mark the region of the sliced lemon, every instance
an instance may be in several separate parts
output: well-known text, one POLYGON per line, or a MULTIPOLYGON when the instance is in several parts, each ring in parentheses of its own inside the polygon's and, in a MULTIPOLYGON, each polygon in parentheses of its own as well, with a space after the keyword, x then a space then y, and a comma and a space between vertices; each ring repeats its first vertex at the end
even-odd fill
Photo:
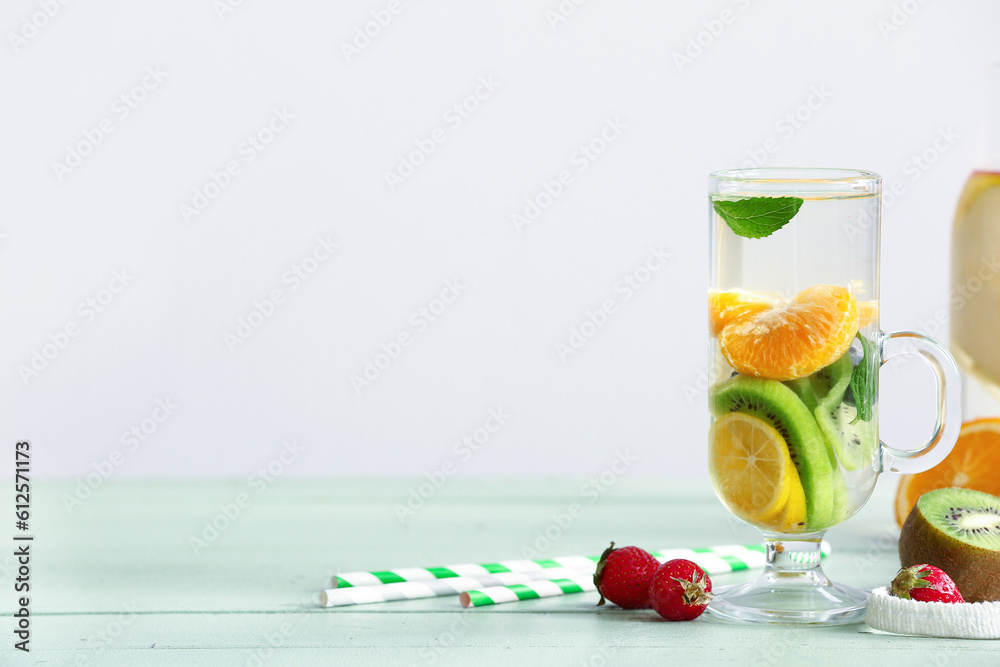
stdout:
POLYGON ((790 471, 791 483, 791 488, 788 500, 781 515, 781 521, 772 527, 785 532, 799 532, 804 531, 807 517, 806 498, 797 472, 794 468, 790 471))
POLYGON ((767 422, 747 414, 732 412, 716 420, 709 433, 711 471, 714 486, 725 504, 737 515, 753 523, 765 525, 778 518, 788 502, 794 481, 798 484, 798 491, 804 495, 785 442, 779 433, 767 422))

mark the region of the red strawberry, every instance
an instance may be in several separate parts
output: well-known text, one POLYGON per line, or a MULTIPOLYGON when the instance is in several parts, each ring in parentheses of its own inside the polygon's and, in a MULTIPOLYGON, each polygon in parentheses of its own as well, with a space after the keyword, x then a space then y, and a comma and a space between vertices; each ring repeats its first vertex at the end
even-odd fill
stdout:
POLYGON ((926 564, 922 564, 901 569, 893 581, 891 587, 891 594, 897 597, 925 602, 964 603, 965 601, 954 582, 947 573, 934 566, 926 564))
POLYGON ((701 615, 712 599, 712 583, 706 572, 696 564, 691 561, 683 559, 675 559, 662 564, 654 575, 649 586, 649 596, 652 608, 662 617, 672 621, 681 621, 692 620, 701 615))
POLYGON ((606 599, 626 609, 649 608, 649 581, 659 566, 659 562, 650 554, 643 549, 633 546, 615 549, 612 541, 611 546, 603 553, 598 563, 594 577, 594 583, 601 595, 598 606, 603 605, 606 599))

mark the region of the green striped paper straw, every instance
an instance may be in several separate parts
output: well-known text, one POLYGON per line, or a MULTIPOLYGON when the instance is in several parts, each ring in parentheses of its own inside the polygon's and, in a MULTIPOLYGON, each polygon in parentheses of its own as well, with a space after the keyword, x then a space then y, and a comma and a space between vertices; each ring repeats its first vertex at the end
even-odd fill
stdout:
MULTIPOLYGON (((600 556, 568 556, 548 559, 503 561, 491 563, 453 565, 442 567, 418 568, 402 568, 393 570, 345 572, 333 577, 332 588, 373 586, 403 582, 424 581, 468 576, 479 577, 508 572, 537 572, 548 569, 561 568, 593 573, 600 556)), ((685 558, 695 562, 710 574, 721 574, 763 567, 766 561, 765 549, 761 544, 749 545, 724 545, 698 549, 675 548, 652 552, 655 557, 662 562, 676 558, 685 558)), ((827 556, 830 551, 829 544, 824 541, 822 545, 822 555, 827 556)))
POLYGON ((454 595, 468 590, 517 584, 528 584, 534 581, 579 576, 591 576, 584 572, 559 568, 555 568, 529 573, 500 573, 475 577, 456 577, 436 580, 399 582, 373 586, 364 586, 330 589, 320 592, 320 605, 324 607, 338 607, 454 595))
POLYGON ((496 586, 475 590, 470 590, 460 594, 460 604, 465 608, 492 605, 523 600, 537 599, 547 597, 552 597, 596 590, 591 576, 574 576, 559 579, 547 580, 502 586, 496 586))
POLYGON ((403 582, 426 581, 464 576, 479 577, 502 573, 525 573, 557 568, 594 572, 599 557, 570 556, 550 559, 526 560, 515 560, 477 564, 460 564, 441 567, 419 568, 404 568, 380 571, 362 571, 341 573, 333 577, 331 585, 335 588, 370 586, 403 582))

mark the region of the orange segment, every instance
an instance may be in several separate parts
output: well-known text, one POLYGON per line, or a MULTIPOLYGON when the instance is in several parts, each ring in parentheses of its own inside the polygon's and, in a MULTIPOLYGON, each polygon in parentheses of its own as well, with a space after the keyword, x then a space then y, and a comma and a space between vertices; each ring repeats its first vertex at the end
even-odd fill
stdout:
POLYGON ((878 303, 875 301, 864 301, 858 303, 859 313, 859 329, 864 329, 876 321, 877 321, 879 312, 878 303))
POLYGON ((781 516, 781 511, 787 503, 791 489, 791 473, 795 472, 786 443, 779 433, 767 422, 747 414, 734 412, 717 419, 710 430, 709 440, 711 471, 715 485, 726 505, 738 516, 755 523, 767 522, 781 516))
POLYGON ((846 288, 827 285, 816 285, 801 292, 791 301, 777 303, 771 307, 739 318, 726 324, 719 335, 720 350, 732 367, 739 373, 784 381, 807 376, 836 361, 850 346, 859 326, 859 310, 857 301, 846 288))
POLYGON ((953 449, 943 462, 928 471, 902 477, 897 493, 896 504, 897 521, 901 526, 921 495, 934 489, 950 487, 964 487, 1000 496, 1000 417, 970 421, 963 424, 959 438, 953 449))
POLYGON ((710 332, 712 336, 717 336, 726 325, 746 315, 754 314, 773 307, 776 301, 772 298, 737 289, 728 291, 710 290, 709 295, 709 316, 710 332))

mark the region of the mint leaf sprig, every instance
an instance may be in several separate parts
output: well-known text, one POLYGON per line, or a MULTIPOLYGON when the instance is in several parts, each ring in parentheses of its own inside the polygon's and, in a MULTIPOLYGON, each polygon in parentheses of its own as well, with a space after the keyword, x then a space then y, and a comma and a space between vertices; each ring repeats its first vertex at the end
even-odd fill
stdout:
POLYGON ((742 237, 755 239, 769 236, 787 224, 798 212, 804 202, 800 197, 752 197, 736 200, 717 200, 712 202, 714 210, 720 215, 734 233, 742 237))
POLYGON ((864 355, 858 365, 854 368, 850 381, 850 387, 854 397, 857 413, 855 419, 850 423, 854 423, 860 420, 868 423, 872 418, 872 407, 874 403, 877 390, 878 374, 878 365, 875 355, 875 348, 873 343, 859 333, 856 336, 861 343, 864 355))

